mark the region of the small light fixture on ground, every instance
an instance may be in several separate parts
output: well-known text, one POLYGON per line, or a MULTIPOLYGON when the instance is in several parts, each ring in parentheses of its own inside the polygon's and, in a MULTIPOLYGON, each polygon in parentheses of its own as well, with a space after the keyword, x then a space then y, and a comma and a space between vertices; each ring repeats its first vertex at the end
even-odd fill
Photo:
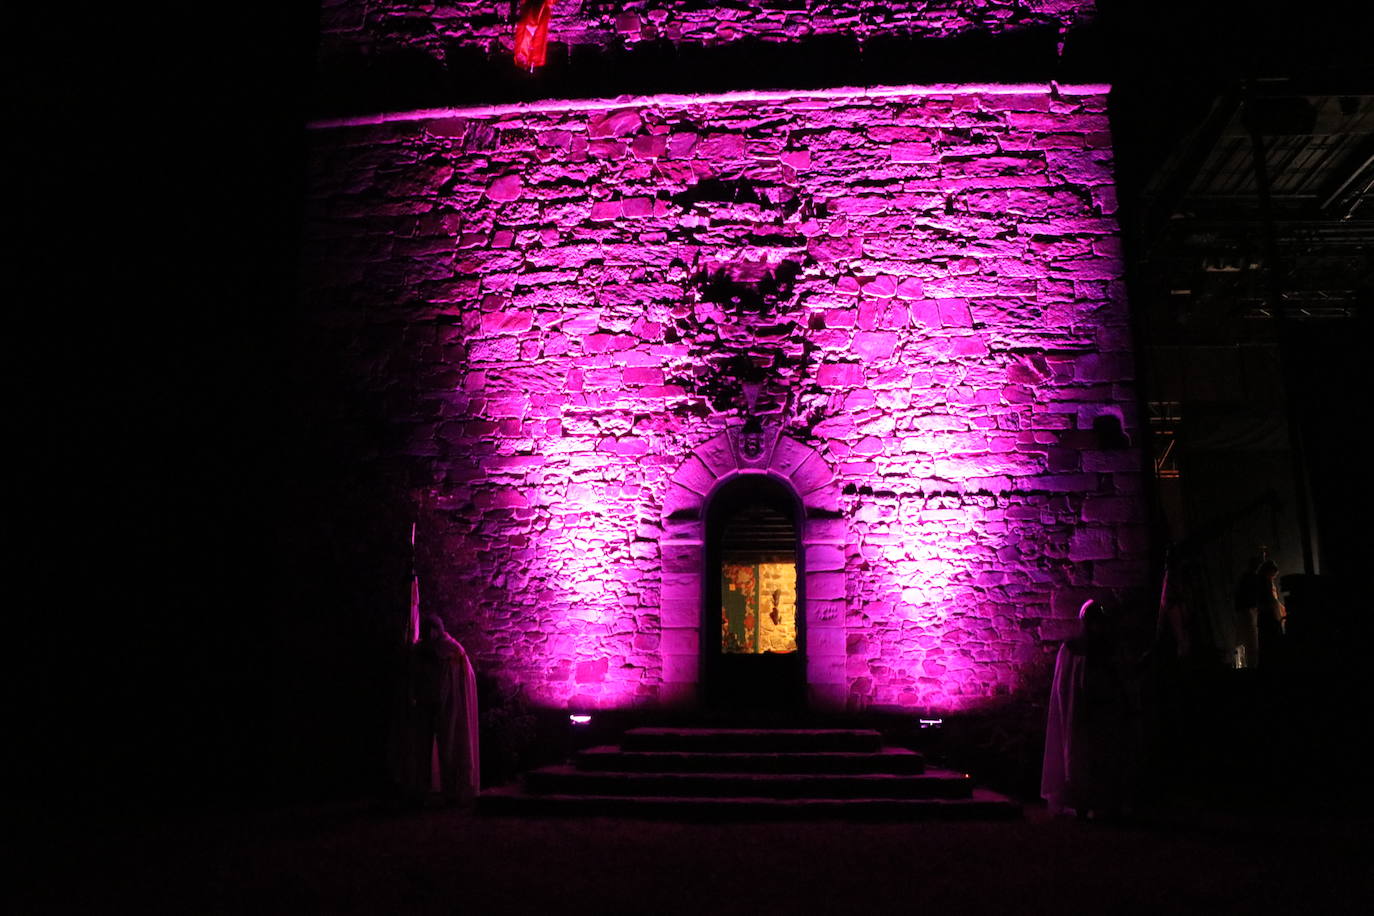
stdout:
POLYGON ((588 714, 569 714, 569 720, 572 725, 579 726, 584 726, 590 724, 592 717, 588 714))

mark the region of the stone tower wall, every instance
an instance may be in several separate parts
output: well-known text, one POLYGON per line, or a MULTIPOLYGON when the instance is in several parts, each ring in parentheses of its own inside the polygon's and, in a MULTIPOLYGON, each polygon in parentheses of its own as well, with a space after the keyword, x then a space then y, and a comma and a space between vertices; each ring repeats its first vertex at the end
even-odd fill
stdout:
POLYGON ((1104 87, 1032 85, 839 90, 545 103, 388 116, 314 125, 305 304, 353 389, 384 408, 385 445, 374 461, 397 472, 419 513, 425 607, 442 613, 482 666, 547 706, 609 709, 681 699, 693 635, 665 620, 670 505, 695 450, 756 414, 767 429, 819 455, 833 504, 816 507, 831 531, 807 568, 824 576, 827 663, 813 666, 813 695, 821 706, 959 711, 1043 688, 1049 656, 1040 640, 1087 596, 1129 596, 1143 581, 1146 544, 1131 359, 1104 87))

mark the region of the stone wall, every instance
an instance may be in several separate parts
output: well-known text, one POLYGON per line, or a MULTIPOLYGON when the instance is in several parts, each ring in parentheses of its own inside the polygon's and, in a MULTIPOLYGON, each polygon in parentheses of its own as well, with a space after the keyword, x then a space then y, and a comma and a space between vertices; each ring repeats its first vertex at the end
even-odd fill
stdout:
MULTIPOLYGON (((660 41, 678 45, 720 45, 754 39, 772 43, 792 42, 816 36, 945 38, 973 33, 994 35, 1033 27, 1049 27, 1063 32, 1092 18, 1094 0, 925 0, 921 2, 878 2, 874 0, 739 0, 729 3, 703 3, 698 0, 632 0, 612 3, 607 0, 555 0, 549 31, 549 41, 573 47, 622 48, 660 41)), ((377 53, 401 49, 420 51, 441 62, 454 47, 507 57, 513 47, 513 25, 518 4, 507 0, 473 0, 445 3, 349 0, 326 0, 321 10, 321 54, 326 57, 348 52, 377 53)))
POLYGON ((330 352, 387 432, 375 464, 395 471, 397 496, 417 505, 426 607, 442 612, 482 667, 546 705, 608 709, 678 699, 691 674, 673 674, 664 644, 664 554, 673 492, 696 448, 738 428, 751 409, 772 433, 817 455, 835 504, 823 507, 830 663, 820 703, 943 711, 976 709, 1043 688, 1049 655, 1039 641, 1089 595, 1128 597, 1143 582, 1145 546, 1130 347, 1103 88, 1038 85, 744 94, 490 107, 315 125, 305 284, 321 352, 330 352))

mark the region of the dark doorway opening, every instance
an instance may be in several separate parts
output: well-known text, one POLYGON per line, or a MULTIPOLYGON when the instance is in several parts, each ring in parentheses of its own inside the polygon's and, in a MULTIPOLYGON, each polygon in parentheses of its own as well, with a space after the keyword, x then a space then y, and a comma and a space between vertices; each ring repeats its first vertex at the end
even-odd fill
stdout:
POLYGON ((762 474, 746 474, 727 481, 711 496, 706 515, 706 560, 702 638, 702 679, 705 701, 710 709, 731 712, 783 712, 801 709, 805 696, 805 650, 803 553, 800 538, 800 503, 793 491, 778 479, 762 474))

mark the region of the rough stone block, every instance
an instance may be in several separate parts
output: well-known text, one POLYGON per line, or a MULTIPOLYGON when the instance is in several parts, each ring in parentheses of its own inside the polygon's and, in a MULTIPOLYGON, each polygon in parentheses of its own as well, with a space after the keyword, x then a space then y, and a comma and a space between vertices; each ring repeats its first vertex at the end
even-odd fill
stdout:
POLYGON ((804 537, 808 543, 815 543, 820 542, 842 544, 847 542, 849 534, 849 527, 845 519, 834 517, 816 517, 809 513, 805 523, 804 537))
POLYGON ((826 571, 808 571, 806 575, 806 595, 808 600, 841 599, 845 598, 845 578, 843 573, 826 571))
POLYGON ((493 201, 503 202, 516 200, 521 196, 523 189, 523 184, 519 175, 507 175, 493 181, 487 186, 486 195, 493 201))
POLYGON ((616 137, 628 135, 638 130, 642 123, 639 112, 634 109, 623 109, 617 111, 602 113, 594 113, 587 123, 587 133, 589 137, 594 138, 616 137))
POLYGON ((972 319, 968 304, 965 299, 937 299, 941 327, 950 328, 960 328, 971 327, 972 319))
POLYGON ((703 498, 709 493, 716 482, 717 476, 708 469, 696 455, 690 455, 683 463, 671 479, 673 483, 693 491, 703 498))
POLYGON ((700 662, 697 654, 685 654, 683 655, 663 655, 662 677, 664 682, 670 684, 697 683, 699 679, 700 662))
POLYGON ((699 512, 703 502, 703 493, 674 482, 670 481, 666 489, 661 512, 666 516, 671 516, 676 513, 691 512, 694 516, 699 512))
POLYGON ((862 366, 856 363, 829 363, 821 366, 817 372, 817 382, 823 386, 834 387, 855 386, 863 383, 863 371, 862 366))
POLYGON ((805 569, 809 571, 826 571, 843 570, 846 562, 845 552, 842 546, 835 544, 808 544, 804 550, 804 557, 805 569))
POLYGON ((908 277, 902 279, 897 286, 896 291, 896 296, 903 299, 914 300, 919 300, 923 298, 923 285, 919 279, 912 277, 908 277))
POLYGON ((696 575, 701 575, 704 568, 703 552, 701 546, 685 546, 673 543, 663 545, 662 556, 663 572, 668 573, 684 573, 696 575))
POLYGON ((843 655, 835 656, 830 655, 818 657, 808 653, 806 664, 808 685, 847 685, 847 679, 843 655))
POLYGON ((684 592, 671 596, 666 595, 660 599, 660 618, 663 626, 677 628, 696 627, 700 625, 702 609, 700 595, 690 595, 684 592))
POLYGON ((862 291, 865 296, 884 298, 892 298, 895 294, 897 286, 895 279, 890 276, 882 275, 862 285, 862 291))
POLYGON ((808 629, 806 636, 806 650, 808 658, 835 657, 846 657, 846 630, 842 627, 816 627, 808 629))
POLYGON ((873 359, 880 360, 889 358, 893 353, 897 344, 897 335, 892 332, 860 332, 855 334, 853 349, 854 353, 864 359, 873 359))
POLYGON ((788 437, 784 437, 778 441, 774 449, 770 469, 785 478, 790 479, 796 469, 810 458, 816 452, 813 448, 788 437))
POLYGON ((721 434, 696 447, 693 453, 717 479, 734 472, 738 467, 732 442, 728 434, 721 434))
POLYGON ((614 220, 620 216, 621 210, 621 203, 618 199, 609 201, 600 201, 593 203, 590 210, 589 217, 592 221, 605 222, 614 220))
POLYGON ((661 651, 666 656, 678 655, 695 657, 699 654, 700 646, 700 637, 698 628, 671 628, 665 627, 662 631, 661 651))
POLYGON ((805 512, 809 515, 820 513, 831 514, 840 512, 842 508, 841 494, 838 488, 833 483, 821 486, 802 495, 805 512))
POLYGON ((701 542, 704 535, 702 522, 698 517, 686 518, 679 516, 671 516, 664 520, 662 528, 662 541, 686 541, 701 542))
POLYGON ((605 681, 609 664, 606 658, 580 662, 576 664, 574 679, 579 684, 600 683, 605 681))
POLYGON ((1079 562, 1091 560, 1111 559, 1116 556, 1115 540, 1110 529, 1102 528, 1088 528, 1075 531, 1070 540, 1069 559, 1074 562, 1079 562))
POLYGON ((846 606, 843 598, 824 598, 812 595, 808 593, 806 597, 805 618, 807 627, 839 626, 845 622, 846 606))
POLYGON ((831 486, 834 480, 833 472, 822 456, 814 451, 800 466, 794 469, 789 478, 794 488, 799 492, 804 495, 816 490, 831 486))
POLYGON ((938 328, 942 327, 939 309, 938 300, 926 299, 911 302, 910 311, 912 323, 919 327, 938 328))
POLYGON ((1144 507, 1139 500, 1125 497, 1090 497, 1083 502, 1082 519, 1087 522, 1117 523, 1132 522, 1140 522, 1144 520, 1144 507))

